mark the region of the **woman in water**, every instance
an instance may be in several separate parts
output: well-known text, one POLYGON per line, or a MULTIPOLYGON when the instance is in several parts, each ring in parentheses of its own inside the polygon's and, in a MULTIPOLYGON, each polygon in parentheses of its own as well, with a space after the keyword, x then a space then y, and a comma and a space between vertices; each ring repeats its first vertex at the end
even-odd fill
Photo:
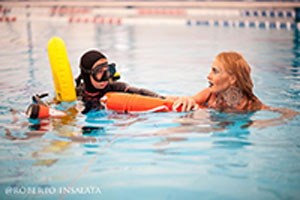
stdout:
POLYGON ((253 83, 250 74, 250 67, 242 55, 236 52, 223 52, 217 55, 211 67, 211 70, 207 78, 209 82, 209 87, 201 91, 194 96, 180 97, 167 97, 176 101, 173 106, 174 110, 181 105, 183 111, 188 111, 202 107, 214 108, 220 111, 249 111, 251 112, 261 110, 268 110, 278 112, 282 114, 280 120, 287 118, 291 118, 297 115, 299 113, 289 109, 281 108, 272 108, 263 104, 255 95, 253 92, 253 83))
POLYGON ((86 113, 92 109, 97 109, 101 108, 100 98, 108 92, 114 91, 117 92, 133 93, 148 96, 160 98, 165 98, 151 91, 145 89, 132 87, 127 84, 123 82, 115 81, 111 81, 114 77, 115 69, 115 64, 109 64, 107 59, 100 51, 92 50, 87 52, 81 57, 80 62, 80 75, 76 79, 76 91, 78 98, 84 102, 85 108, 81 113, 86 113))

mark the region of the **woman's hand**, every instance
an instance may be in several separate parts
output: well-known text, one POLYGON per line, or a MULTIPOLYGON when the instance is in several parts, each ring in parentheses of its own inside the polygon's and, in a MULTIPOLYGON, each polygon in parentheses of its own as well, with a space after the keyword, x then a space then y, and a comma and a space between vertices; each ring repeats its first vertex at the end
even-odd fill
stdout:
POLYGON ((182 97, 178 97, 174 102, 172 109, 175 111, 181 106, 181 112, 187 112, 189 111, 198 109, 198 105, 197 104, 193 98, 194 97, 188 96, 184 96, 182 97))
POLYGON ((179 96, 166 96, 165 99, 171 101, 175 101, 179 99, 181 97, 179 96))

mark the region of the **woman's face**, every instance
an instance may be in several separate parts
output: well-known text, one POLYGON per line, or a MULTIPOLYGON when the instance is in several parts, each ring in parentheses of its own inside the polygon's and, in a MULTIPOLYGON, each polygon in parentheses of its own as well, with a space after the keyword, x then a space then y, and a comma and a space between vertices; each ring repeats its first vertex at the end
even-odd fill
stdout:
MULTIPOLYGON (((107 86, 108 82, 109 81, 103 81, 99 82, 95 81, 92 75, 90 75, 90 78, 91 82, 95 88, 99 89, 103 89, 107 86)), ((108 70, 108 67, 103 67, 96 75, 96 76, 99 81, 102 77, 105 71, 108 70)), ((101 59, 94 63, 94 64, 92 68, 93 69, 97 67, 97 66, 106 62, 108 61, 105 59, 101 59)))
POLYGON ((211 67, 211 70, 207 78, 209 82, 210 86, 209 86, 214 93, 219 93, 227 90, 229 87, 235 83, 234 78, 234 76, 229 74, 225 71, 224 66, 221 62, 216 59, 215 59, 211 67))

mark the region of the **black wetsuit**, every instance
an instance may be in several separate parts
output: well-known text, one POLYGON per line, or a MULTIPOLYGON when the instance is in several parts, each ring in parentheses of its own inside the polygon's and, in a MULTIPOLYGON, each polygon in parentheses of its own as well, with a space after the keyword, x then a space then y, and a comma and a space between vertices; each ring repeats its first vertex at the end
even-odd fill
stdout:
POLYGON ((97 92, 93 93, 90 93, 85 90, 85 86, 82 82, 76 89, 76 91, 78 99, 83 101, 84 103, 85 108, 82 112, 82 113, 86 113, 93 109, 98 110, 103 108, 100 103, 100 98, 104 96, 107 92, 122 92, 127 93, 138 94, 146 96, 155 97, 164 99, 165 97, 146 89, 133 87, 128 85, 127 83, 121 82, 109 82, 105 89, 100 90, 100 88, 97 92))

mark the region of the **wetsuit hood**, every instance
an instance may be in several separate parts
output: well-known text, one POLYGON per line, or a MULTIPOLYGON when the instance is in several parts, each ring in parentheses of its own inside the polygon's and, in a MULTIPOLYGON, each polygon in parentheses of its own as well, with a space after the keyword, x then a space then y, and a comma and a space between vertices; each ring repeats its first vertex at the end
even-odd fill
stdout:
MULTIPOLYGON (((103 54, 98 51, 94 50, 92 50, 87 52, 81 57, 80 64, 80 68, 85 68, 83 69, 91 70, 95 62, 96 62, 100 59, 106 59, 106 58, 103 54)), ((100 90, 96 88, 95 88, 91 82, 90 78, 90 74, 89 74, 85 72, 81 69, 81 76, 84 81, 85 87, 87 92, 94 93, 98 91, 100 90)))

